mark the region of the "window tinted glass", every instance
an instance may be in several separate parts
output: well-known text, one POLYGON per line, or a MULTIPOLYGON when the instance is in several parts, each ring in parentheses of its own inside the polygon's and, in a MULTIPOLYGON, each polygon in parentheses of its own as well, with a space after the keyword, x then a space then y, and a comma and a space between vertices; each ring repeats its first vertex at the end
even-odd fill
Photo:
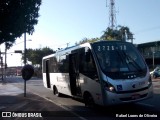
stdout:
POLYGON ((139 74, 141 72, 146 73, 146 66, 144 61, 141 56, 138 52, 137 50, 132 44, 124 42, 118 42, 114 41, 110 42, 108 41, 109 42, 101 41, 103 42, 99 42, 95 43, 92 45, 95 52, 101 68, 106 74, 113 78, 115 77, 118 72, 119 76, 123 76, 124 75, 121 73, 129 72, 127 73, 131 72, 135 74, 139 74))
POLYGON ((95 61, 94 60, 91 52, 89 50, 90 54, 89 52, 90 57, 89 55, 90 58, 89 61, 86 61, 86 53, 84 51, 86 50, 82 51, 81 51, 79 55, 81 59, 80 62, 80 66, 79 67, 80 73, 81 73, 94 80, 96 79, 97 80, 98 79, 97 70, 95 65, 95 61))

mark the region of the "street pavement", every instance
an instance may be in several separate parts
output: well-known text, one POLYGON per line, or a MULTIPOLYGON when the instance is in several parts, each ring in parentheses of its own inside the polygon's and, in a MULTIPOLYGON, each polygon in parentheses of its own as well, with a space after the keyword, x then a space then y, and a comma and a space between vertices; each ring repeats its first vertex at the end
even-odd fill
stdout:
MULTIPOLYGON (((154 90, 157 89, 159 89, 160 87, 160 78, 155 78, 157 79, 152 79, 153 84, 154 82, 153 86, 154 90)), ((160 92, 160 91, 158 92, 159 94, 160 92)))
MULTIPOLYGON (((64 107, 52 102, 51 100, 47 99, 35 94, 28 92, 26 93, 26 97, 24 97, 24 91, 21 89, 15 86, 11 83, 7 82, 3 83, 5 82, 0 81, 0 120, 19 120, 23 119, 30 120, 34 119, 43 120, 47 120, 51 119, 60 120, 72 119, 79 120, 77 119, 85 120, 87 120, 86 119, 71 111, 65 108, 64 107)), ((155 87, 160 87, 160 84, 158 84, 160 80, 160 79, 155 79, 152 81, 158 83, 154 85, 155 89, 157 88, 155 87)))
POLYGON ((51 119, 60 120, 71 119, 76 120, 81 119, 85 120, 85 119, 70 111, 46 99, 32 93, 26 93, 26 97, 24 97, 24 91, 21 89, 15 86, 11 83, 3 83, 1 80, 0 83, 0 120, 22 120, 20 119, 30 120, 34 119, 41 120, 47 120, 51 119))

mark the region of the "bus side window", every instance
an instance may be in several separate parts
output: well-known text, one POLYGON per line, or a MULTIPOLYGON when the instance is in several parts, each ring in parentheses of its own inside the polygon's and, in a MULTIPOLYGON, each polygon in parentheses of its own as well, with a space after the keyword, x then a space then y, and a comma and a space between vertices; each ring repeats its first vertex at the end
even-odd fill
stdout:
POLYGON ((50 60, 51 63, 50 66, 51 69, 50 69, 52 73, 54 73, 58 72, 58 68, 57 61, 56 57, 52 57, 50 60))
POLYGON ((67 55, 63 55, 59 57, 61 58, 60 59, 58 64, 59 72, 66 73, 70 72, 69 71, 69 63, 68 59, 69 61, 69 56, 67 55))
POLYGON ((88 58, 86 58, 85 51, 84 53, 80 53, 80 58, 82 58, 80 62, 80 73, 81 73, 94 80, 98 80, 98 76, 96 67, 95 62, 91 53, 91 50, 90 52, 89 50, 90 53, 87 53, 87 56, 88 58), (89 59, 87 60, 85 59, 89 59), (91 56, 88 56, 89 55, 91 56))
POLYGON ((46 73, 46 66, 45 62, 47 61, 43 60, 43 73, 46 73))

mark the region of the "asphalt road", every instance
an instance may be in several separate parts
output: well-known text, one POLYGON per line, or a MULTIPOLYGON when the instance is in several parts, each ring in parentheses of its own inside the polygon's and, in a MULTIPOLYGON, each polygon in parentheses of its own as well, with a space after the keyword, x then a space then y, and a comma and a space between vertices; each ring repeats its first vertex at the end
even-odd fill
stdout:
MULTIPOLYGON (((97 107, 93 109, 87 108, 85 107, 83 103, 77 100, 71 98, 67 96, 59 97, 54 96, 51 90, 45 88, 43 85, 42 79, 32 78, 31 80, 27 81, 27 93, 31 92, 43 98, 48 101, 52 102, 52 103, 62 107, 64 109, 68 111, 71 111, 77 115, 82 119, 85 120, 91 119, 93 120, 110 119, 115 119, 117 115, 118 119, 119 118, 127 116, 127 118, 133 118, 137 119, 137 115, 140 120, 140 117, 151 119, 160 119, 160 101, 159 103, 160 97, 160 81, 159 79, 153 80, 154 92, 154 97, 148 100, 142 101, 138 103, 134 104, 119 105, 115 106, 105 107, 97 107)), ((24 86, 24 82, 21 77, 11 77, 7 78, 7 80, 9 83, 23 90, 24 86)))

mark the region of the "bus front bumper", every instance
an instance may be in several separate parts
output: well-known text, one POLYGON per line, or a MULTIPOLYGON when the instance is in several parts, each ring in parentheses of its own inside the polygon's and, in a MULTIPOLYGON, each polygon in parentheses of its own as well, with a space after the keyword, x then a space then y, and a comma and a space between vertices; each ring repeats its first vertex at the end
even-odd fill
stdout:
POLYGON ((104 102, 105 105, 109 105, 122 104, 126 103, 137 102, 143 100, 148 99, 153 97, 153 87, 152 85, 147 89, 142 91, 131 93, 127 93, 119 94, 112 92, 106 91, 106 98, 104 102))

